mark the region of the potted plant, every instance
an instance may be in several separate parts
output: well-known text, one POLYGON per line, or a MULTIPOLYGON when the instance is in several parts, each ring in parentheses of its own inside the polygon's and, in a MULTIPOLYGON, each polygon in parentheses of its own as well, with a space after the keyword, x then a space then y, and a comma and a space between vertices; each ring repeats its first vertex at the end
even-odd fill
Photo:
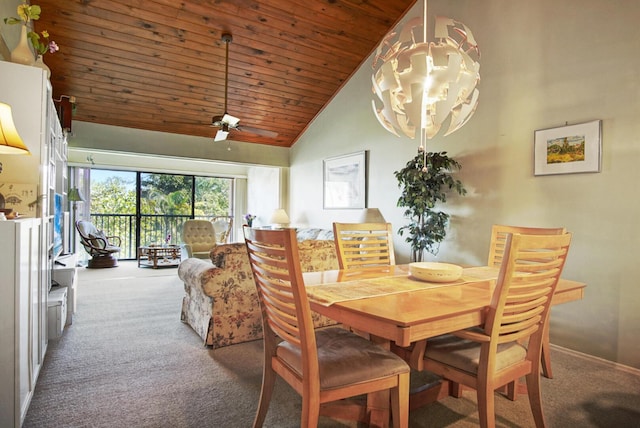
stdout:
POLYGON ((403 236, 406 231, 408 235, 404 241, 411 244, 412 254, 412 261, 422 261, 425 249, 435 256, 438 252, 440 244, 445 238, 450 215, 437 209, 435 205, 445 203, 449 191, 454 190, 460 195, 466 195, 466 190, 461 181, 456 179, 452 176, 453 172, 461 169, 461 165, 455 160, 447 156, 446 152, 426 152, 420 147, 417 155, 406 164, 405 168, 394 173, 402 192, 396 206, 405 207, 404 216, 410 219, 410 224, 399 228, 399 235, 403 236))

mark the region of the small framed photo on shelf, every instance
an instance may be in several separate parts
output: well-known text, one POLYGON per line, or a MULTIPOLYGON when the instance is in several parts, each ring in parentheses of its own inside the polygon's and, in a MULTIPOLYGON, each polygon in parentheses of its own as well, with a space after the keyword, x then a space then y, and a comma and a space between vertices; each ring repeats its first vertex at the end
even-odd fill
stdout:
POLYGON ((589 122, 535 131, 534 140, 534 176, 545 175, 575 173, 600 172, 601 167, 602 133, 602 120, 596 120, 589 122))
POLYGON ((324 159, 323 164, 324 168, 323 181, 324 205, 324 209, 359 209, 366 208, 366 151, 357 152, 357 153, 324 159))

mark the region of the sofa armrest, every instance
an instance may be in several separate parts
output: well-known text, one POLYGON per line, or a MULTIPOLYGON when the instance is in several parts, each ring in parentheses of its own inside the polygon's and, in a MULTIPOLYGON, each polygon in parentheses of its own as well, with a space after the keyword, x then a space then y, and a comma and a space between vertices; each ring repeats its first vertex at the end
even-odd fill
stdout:
POLYGON ((210 260, 190 257, 180 263, 178 270, 178 276, 183 282, 186 290, 191 286, 198 284, 202 287, 203 279, 208 278, 207 271, 216 268, 211 262, 210 260))

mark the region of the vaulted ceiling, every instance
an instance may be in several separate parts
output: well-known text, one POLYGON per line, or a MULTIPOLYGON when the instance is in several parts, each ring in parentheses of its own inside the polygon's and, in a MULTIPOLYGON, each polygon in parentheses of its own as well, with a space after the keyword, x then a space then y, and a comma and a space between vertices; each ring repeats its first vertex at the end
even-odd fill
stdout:
POLYGON ((76 97, 76 109, 72 120, 214 138, 217 128, 211 126, 212 116, 224 114, 225 44, 221 39, 222 33, 229 33, 234 37, 229 48, 228 113, 241 119, 240 125, 275 132, 278 136, 271 138, 245 131, 232 131, 229 138, 238 141, 286 147, 291 147, 308 125, 370 54, 384 36, 416 0, 63 0, 32 0, 42 8, 41 19, 35 23, 37 31, 47 30, 60 47, 60 52, 45 55, 45 61, 52 70, 51 81, 56 99, 63 95, 76 97))

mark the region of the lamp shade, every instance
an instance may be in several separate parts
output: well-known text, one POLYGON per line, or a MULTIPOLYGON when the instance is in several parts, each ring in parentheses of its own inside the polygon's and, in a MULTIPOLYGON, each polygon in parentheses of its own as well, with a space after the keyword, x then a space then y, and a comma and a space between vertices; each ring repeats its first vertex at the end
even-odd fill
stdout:
POLYGON ((68 196, 68 200, 71 202, 84 202, 85 200, 83 196, 81 194, 78 188, 74 187, 69 190, 68 196))
POLYGON ((464 24, 449 18, 438 16, 435 23, 435 41, 427 41, 427 0, 424 0, 423 19, 415 18, 410 20, 399 30, 390 31, 378 47, 374 59, 373 91, 376 96, 373 101, 374 111, 381 125, 395 135, 403 134, 413 139, 419 136, 422 145, 425 137, 431 139, 444 127, 446 136, 457 130, 467 122, 476 110, 479 94, 477 87, 480 80, 479 67, 479 48, 469 28, 464 24))
POLYGON ((360 223, 386 223, 385 219, 378 208, 367 208, 361 211, 360 223))
POLYGON ((30 152, 23 142, 16 129, 13 120, 11 107, 8 104, 0 103, 0 154, 25 154, 30 155, 30 152))
POLYGON ((288 225, 290 222, 289 216, 287 214, 285 210, 280 208, 280 209, 275 209, 271 217, 270 222, 271 224, 278 225, 288 225))

